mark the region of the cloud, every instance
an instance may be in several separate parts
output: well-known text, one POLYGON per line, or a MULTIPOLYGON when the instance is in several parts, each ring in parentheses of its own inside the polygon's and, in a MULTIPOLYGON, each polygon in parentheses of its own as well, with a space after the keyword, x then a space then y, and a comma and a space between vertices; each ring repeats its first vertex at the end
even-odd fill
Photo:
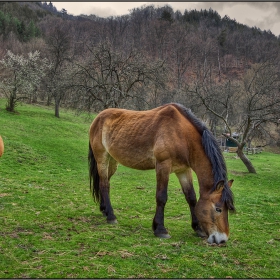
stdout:
POLYGON ((270 30, 276 35, 280 35, 280 2, 167 2, 172 6, 174 10, 179 10, 183 13, 185 9, 189 10, 194 9, 198 10, 205 9, 207 10, 211 8, 219 13, 222 18, 226 15, 240 23, 247 25, 250 27, 256 26, 263 30, 270 30))
POLYGON ((82 13, 88 15, 93 14, 102 17, 119 16, 129 14, 129 10, 138 7, 142 6, 150 2, 89 2, 90 6, 89 4, 87 8, 84 8, 82 13))
POLYGON ((276 27, 278 26, 279 27, 280 21, 280 16, 279 18, 280 10, 280 2, 258 2, 250 3, 252 2, 247 2, 242 5, 242 8, 244 8, 243 16, 242 17, 244 18, 236 18, 243 22, 244 20, 244 23, 250 26, 256 26, 261 29, 264 30, 270 30, 276 34, 277 35, 279 35, 279 28, 276 27))
POLYGON ((96 15, 98 15, 100 17, 107 17, 114 16, 118 15, 117 11, 114 9, 110 7, 102 8, 104 7, 93 6, 88 7, 90 8, 84 9, 82 10, 82 14, 91 15, 91 14, 96 15))

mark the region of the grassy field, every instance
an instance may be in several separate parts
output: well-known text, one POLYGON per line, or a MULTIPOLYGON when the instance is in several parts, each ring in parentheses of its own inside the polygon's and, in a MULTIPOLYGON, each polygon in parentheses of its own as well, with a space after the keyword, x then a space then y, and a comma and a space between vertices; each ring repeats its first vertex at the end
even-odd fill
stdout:
POLYGON ((112 180, 111 199, 119 223, 115 225, 108 225, 90 196, 89 189, 87 160, 88 144, 88 129, 93 117, 81 116, 62 110, 60 119, 55 118, 53 109, 44 107, 24 105, 18 107, 19 114, 11 114, 4 110, 5 100, 0 100, 0 132, 5 144, 5 152, 0 161, 0 278, 280 278, 280 155, 264 152, 250 157, 259 174, 247 174, 244 164, 232 154, 225 154, 230 179, 234 179, 233 190, 235 197, 237 213, 229 216, 231 234, 228 243, 222 246, 210 246, 202 239, 196 237, 190 226, 190 213, 176 177, 172 175, 169 186, 169 196, 165 213, 165 224, 171 235, 171 239, 161 239, 154 237, 151 226, 155 210, 155 172, 133 170, 120 166, 112 180))

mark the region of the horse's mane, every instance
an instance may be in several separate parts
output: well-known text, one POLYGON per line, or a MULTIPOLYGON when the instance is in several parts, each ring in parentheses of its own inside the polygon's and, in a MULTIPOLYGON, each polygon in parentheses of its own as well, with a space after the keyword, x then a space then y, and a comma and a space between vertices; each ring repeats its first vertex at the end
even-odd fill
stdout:
POLYGON ((233 211, 235 210, 233 197, 233 193, 228 185, 227 172, 225 161, 218 143, 214 136, 202 121, 197 118, 192 112, 191 110, 186 108, 182 105, 177 103, 172 103, 182 114, 185 118, 189 120, 196 128, 201 135, 202 139, 202 145, 206 154, 210 161, 212 166, 212 170, 214 178, 214 183, 213 192, 216 186, 216 185, 220 180, 224 180, 224 186, 222 194, 222 201, 226 203, 228 209, 233 211))

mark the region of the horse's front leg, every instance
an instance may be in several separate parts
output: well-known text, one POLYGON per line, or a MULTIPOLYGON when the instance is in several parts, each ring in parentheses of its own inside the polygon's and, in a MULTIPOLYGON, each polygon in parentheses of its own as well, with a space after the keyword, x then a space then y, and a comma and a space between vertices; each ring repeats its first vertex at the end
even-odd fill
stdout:
POLYGON ((202 230, 200 226, 194 210, 197 202, 196 193, 195 193, 192 181, 192 173, 191 169, 189 169, 184 172, 180 173, 176 173, 177 176, 179 180, 184 194, 187 202, 188 202, 191 214, 191 225, 194 231, 201 237, 207 237, 206 233, 202 230))
POLYGON ((170 168, 168 164, 163 162, 164 163, 157 163, 156 166, 157 187, 156 192, 156 212, 153 221, 153 229, 155 236, 162 238, 169 238, 171 237, 164 226, 164 211, 165 205, 167 201, 167 192, 168 182, 169 178, 170 168))

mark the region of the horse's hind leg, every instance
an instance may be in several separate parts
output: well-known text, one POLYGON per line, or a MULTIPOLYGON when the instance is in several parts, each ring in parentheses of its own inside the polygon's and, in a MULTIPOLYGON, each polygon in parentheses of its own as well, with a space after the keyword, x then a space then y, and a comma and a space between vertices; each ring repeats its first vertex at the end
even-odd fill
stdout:
POLYGON ((98 166, 102 166, 99 169, 100 182, 99 183, 101 199, 100 202, 100 210, 103 214, 103 215, 107 217, 107 222, 110 223, 117 223, 117 220, 115 215, 114 214, 110 199, 110 184, 109 182, 111 177, 115 172, 117 168, 117 163, 113 158, 109 157, 108 157, 105 162, 102 163, 98 166))
POLYGON ((184 194, 187 202, 188 202, 191 214, 192 223, 191 224, 194 231, 201 237, 205 237, 206 233, 202 230, 199 224, 194 210, 197 202, 196 194, 193 187, 192 177, 192 173, 191 169, 189 169, 184 172, 176 174, 179 180, 184 194))
MULTIPOLYGON (((114 159, 110 157, 107 164, 104 166, 107 166, 108 173, 107 175, 105 174, 104 178, 108 177, 108 186, 109 184, 108 191, 108 196, 110 201, 110 179, 115 172, 116 172, 118 164, 114 159)), ((103 195, 101 195, 100 206, 100 211, 104 214, 102 215, 107 216, 108 212, 107 214, 105 202, 103 198, 103 195)))
POLYGON ((165 205, 167 201, 167 190, 169 177, 170 169, 168 162, 163 162, 161 163, 157 163, 156 166, 157 187, 156 194, 156 204, 157 202, 156 212, 155 216, 153 220, 153 228, 155 236, 162 238, 170 238, 170 236, 164 226, 164 211, 165 205))

